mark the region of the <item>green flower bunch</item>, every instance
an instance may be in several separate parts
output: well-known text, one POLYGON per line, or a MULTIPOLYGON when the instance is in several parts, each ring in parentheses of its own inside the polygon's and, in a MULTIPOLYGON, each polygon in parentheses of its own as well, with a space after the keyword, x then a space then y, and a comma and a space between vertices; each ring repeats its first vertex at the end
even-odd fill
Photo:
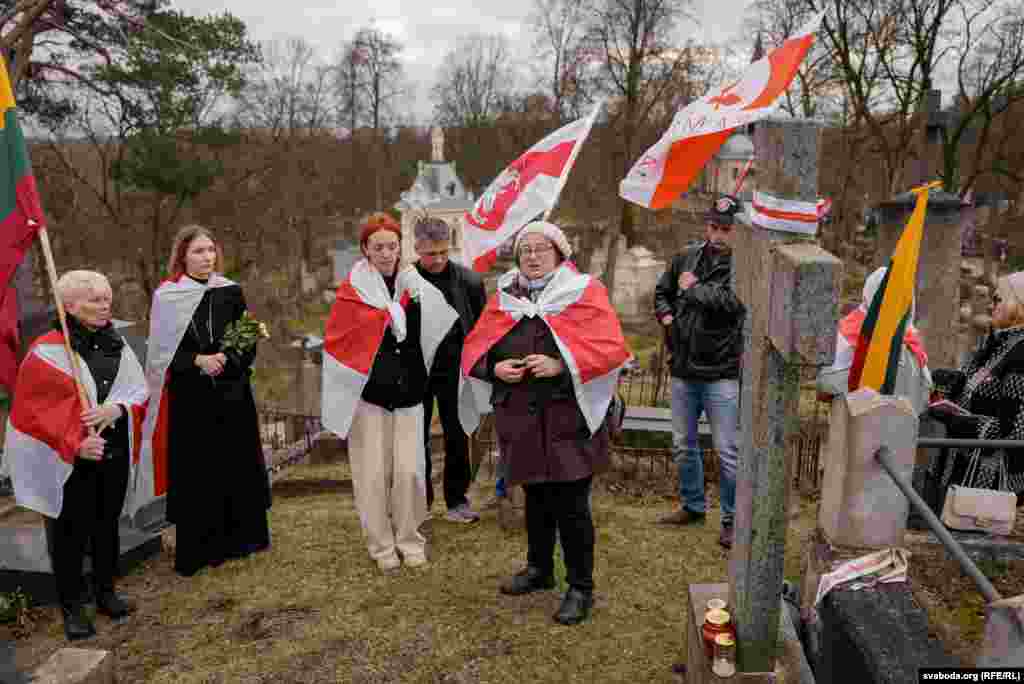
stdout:
POLYGON ((249 311, 244 311, 242 317, 227 326, 221 344, 221 351, 233 350, 239 353, 245 353, 251 350, 260 339, 269 339, 270 335, 266 324, 252 317, 249 311))

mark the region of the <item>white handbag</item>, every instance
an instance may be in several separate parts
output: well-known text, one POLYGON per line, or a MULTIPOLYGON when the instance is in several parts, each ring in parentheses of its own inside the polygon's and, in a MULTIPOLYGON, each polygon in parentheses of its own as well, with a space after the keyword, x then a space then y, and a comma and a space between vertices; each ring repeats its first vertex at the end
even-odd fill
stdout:
POLYGON ((999 478, 1004 489, 998 490, 970 487, 979 470, 980 453, 976 453, 972 458, 964 479, 965 486, 955 485, 950 486, 944 502, 941 519, 944 524, 951 529, 963 531, 981 531, 996 535, 1006 536, 1012 532, 1015 522, 1017 498, 1014 493, 1005 489, 1008 484, 1008 474, 1004 454, 999 460, 999 478))

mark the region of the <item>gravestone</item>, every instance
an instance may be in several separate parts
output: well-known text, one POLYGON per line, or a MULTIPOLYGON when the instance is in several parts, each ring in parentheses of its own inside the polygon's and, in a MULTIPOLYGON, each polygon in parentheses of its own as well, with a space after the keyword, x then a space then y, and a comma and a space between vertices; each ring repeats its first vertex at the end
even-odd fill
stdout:
MULTIPOLYGON (((330 256, 332 260, 332 270, 333 276, 332 287, 337 288, 344 280, 347 276, 353 265, 363 256, 358 243, 354 241, 344 240, 335 240, 334 248, 330 250, 330 256)), ((331 302, 333 302, 333 292, 331 292, 331 302)))
MULTIPOLYGON (((737 626, 738 670, 746 673, 771 672, 779 633, 788 494, 792 465, 787 463, 787 450, 799 430, 799 403, 801 367, 822 367, 833 362, 841 262, 807 238, 750 225, 735 241, 733 264, 734 289, 747 307, 740 404, 741 448, 738 466, 734 542, 730 565, 730 600, 737 626)), ((761 189, 777 197, 813 202, 817 201, 818 145, 821 129, 817 122, 794 120, 769 120, 758 123, 754 135, 761 189)))

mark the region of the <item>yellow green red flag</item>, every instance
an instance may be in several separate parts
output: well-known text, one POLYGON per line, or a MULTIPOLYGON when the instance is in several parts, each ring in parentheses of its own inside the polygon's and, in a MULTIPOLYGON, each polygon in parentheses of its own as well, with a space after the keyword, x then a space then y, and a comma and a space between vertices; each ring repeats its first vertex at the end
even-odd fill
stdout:
POLYGON ((19 124, 6 61, 0 55, 0 171, 0 384, 12 390, 17 371, 19 347, 17 298, 11 279, 43 223, 43 215, 23 135, 19 124))
POLYGON ((885 276, 870 305, 861 329, 849 377, 849 391, 870 386, 882 394, 892 394, 898 372, 901 349, 905 333, 910 322, 922 236, 930 190, 942 184, 936 182, 911 190, 917 197, 915 207, 895 249, 885 276))

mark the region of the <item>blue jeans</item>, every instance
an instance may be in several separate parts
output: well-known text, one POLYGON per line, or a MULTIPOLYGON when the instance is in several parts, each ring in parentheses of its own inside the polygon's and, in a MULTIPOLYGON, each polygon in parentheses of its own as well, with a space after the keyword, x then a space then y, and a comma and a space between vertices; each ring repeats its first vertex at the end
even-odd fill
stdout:
POLYGON ((703 460, 698 441, 698 421, 702 413, 706 411, 711 428, 713 445, 719 457, 721 515, 722 525, 732 525, 734 515, 738 446, 739 410, 739 383, 736 379, 708 382, 683 380, 672 377, 673 455, 679 470, 681 504, 683 508, 695 513, 704 513, 706 506, 704 488, 703 460))

